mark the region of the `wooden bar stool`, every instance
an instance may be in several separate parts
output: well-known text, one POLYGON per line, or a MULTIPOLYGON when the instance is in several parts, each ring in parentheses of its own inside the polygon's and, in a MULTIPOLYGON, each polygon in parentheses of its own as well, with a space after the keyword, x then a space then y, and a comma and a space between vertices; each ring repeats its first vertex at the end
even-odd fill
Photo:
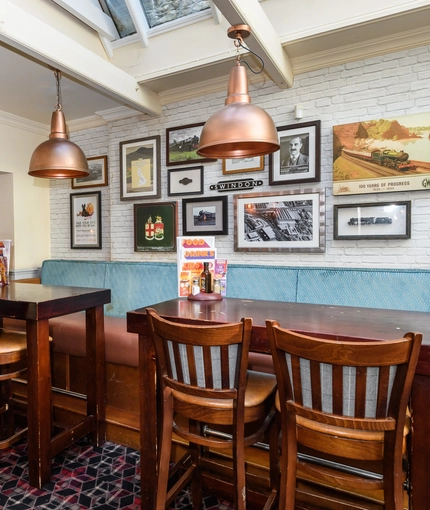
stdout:
POLYGON ((27 432, 27 427, 15 433, 14 418, 14 414, 11 408, 12 386, 12 379, 20 376, 27 370, 27 335, 23 332, 0 329, 0 421, 1 425, 0 438, 0 449, 8 448, 12 444, 21 439, 27 432))

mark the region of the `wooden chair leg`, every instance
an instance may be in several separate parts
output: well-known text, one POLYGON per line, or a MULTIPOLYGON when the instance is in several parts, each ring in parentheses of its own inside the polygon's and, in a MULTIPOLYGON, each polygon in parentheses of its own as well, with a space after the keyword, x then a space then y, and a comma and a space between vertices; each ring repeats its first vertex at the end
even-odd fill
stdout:
POLYGON ((167 492, 169 476, 169 469, 172 437, 173 419, 173 404, 171 396, 163 397, 166 399, 164 403, 162 428, 161 429, 160 447, 158 467, 157 487, 156 504, 156 510, 165 510, 166 506, 167 492))
POLYGON ((237 423, 234 431, 233 432, 233 477, 234 499, 235 510, 246 510, 246 487, 245 464, 244 431, 244 424, 237 423))

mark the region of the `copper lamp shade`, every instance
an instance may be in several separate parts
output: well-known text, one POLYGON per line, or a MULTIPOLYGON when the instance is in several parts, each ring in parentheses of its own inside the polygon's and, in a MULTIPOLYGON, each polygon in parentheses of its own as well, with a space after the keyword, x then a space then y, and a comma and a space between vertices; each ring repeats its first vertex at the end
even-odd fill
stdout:
POLYGON ((248 93, 248 86, 246 70, 237 60, 236 66, 231 70, 228 86, 228 95, 225 101, 225 106, 209 118, 202 129, 199 146, 197 153, 202 157, 219 159, 253 157, 272 153, 277 151, 280 147, 277 130, 272 119, 263 109, 251 104, 251 99, 248 93))
MULTIPOLYGON (((85 155, 81 149, 75 144, 68 140, 65 118, 61 109, 61 105, 57 105, 57 109, 53 112, 51 122, 51 132, 48 140, 40 144, 35 150, 32 155, 29 166, 29 175, 41 178, 55 178, 59 179, 85 177, 89 175, 88 163, 85 155)), ((58 77, 57 75, 57 87, 58 85, 58 77)))

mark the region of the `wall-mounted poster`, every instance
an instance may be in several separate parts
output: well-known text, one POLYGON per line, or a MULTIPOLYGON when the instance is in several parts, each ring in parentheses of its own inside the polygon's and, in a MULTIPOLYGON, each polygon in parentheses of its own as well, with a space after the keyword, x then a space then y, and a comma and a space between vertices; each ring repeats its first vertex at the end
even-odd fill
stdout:
POLYGON ((430 113, 421 113, 393 118, 356 122, 333 127, 333 195, 343 195, 420 190, 430 189, 430 113))

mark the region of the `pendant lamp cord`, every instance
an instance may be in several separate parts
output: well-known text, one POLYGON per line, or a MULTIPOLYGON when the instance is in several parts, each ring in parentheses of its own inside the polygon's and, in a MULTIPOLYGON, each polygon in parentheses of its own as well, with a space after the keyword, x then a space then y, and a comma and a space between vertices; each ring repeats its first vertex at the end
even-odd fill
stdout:
POLYGON ((264 68, 264 61, 260 56, 245 45, 244 45, 242 37, 238 36, 237 36, 234 42, 235 45, 237 50, 236 56, 237 62, 243 62, 253 74, 260 74, 263 72, 264 68), (258 72, 253 70, 248 62, 240 59, 239 48, 240 47, 248 51, 258 58, 261 63, 261 68, 258 72))
POLYGON ((56 70, 54 74, 55 74, 56 79, 57 93, 57 101, 55 107, 55 108, 57 111, 61 111, 62 108, 61 103, 61 90, 60 86, 61 72, 58 70, 56 70))

